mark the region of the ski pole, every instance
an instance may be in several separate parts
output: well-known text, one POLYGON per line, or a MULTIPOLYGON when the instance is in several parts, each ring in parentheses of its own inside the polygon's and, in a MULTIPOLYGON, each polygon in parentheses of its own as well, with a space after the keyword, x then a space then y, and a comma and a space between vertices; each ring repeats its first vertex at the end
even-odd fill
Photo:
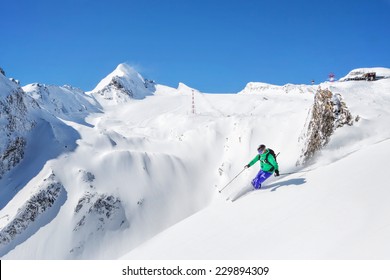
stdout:
POLYGON ((220 194, 229 184, 231 184, 243 171, 247 168, 244 168, 241 172, 234 177, 231 181, 220 190, 219 191, 220 194))

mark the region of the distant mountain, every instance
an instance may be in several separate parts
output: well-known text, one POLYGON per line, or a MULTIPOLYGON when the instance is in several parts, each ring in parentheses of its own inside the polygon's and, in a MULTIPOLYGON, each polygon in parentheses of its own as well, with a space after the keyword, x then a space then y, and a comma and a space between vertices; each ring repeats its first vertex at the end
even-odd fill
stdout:
POLYGON ((127 102, 132 99, 142 99, 147 96, 152 95, 155 91, 155 86, 154 82, 145 79, 132 67, 126 64, 119 64, 115 70, 98 83, 94 90, 88 93, 95 97, 102 104, 113 105, 127 102))
POLYGON ((308 85, 302 85, 288 84, 281 86, 264 83, 256 82, 249 82, 243 90, 238 93, 240 94, 266 93, 271 93, 269 92, 278 93, 315 93, 316 90, 318 86, 308 85))
POLYGON ((40 106, 44 110, 55 116, 59 117, 66 120, 83 121, 86 116, 94 112, 98 112, 101 107, 100 105, 94 97, 86 94, 82 90, 66 85, 62 86, 48 85, 37 83, 27 85, 22 88, 26 94, 32 97, 40 106))

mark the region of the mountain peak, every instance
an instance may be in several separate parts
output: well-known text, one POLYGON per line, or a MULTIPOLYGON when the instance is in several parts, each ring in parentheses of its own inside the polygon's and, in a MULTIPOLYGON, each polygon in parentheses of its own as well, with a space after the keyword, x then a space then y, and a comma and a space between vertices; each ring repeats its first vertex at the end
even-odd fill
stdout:
POLYGON ((109 74, 104 78, 100 81, 93 91, 94 92, 102 90, 111 83, 111 82, 114 77, 118 77, 127 79, 127 80, 131 79, 135 79, 140 81, 144 84, 144 80, 143 78, 134 68, 127 64, 123 63, 122 63, 117 66, 115 70, 109 74))
POLYGON ((177 89, 180 93, 186 93, 191 94, 193 90, 194 91, 198 92, 199 91, 195 89, 186 85, 186 84, 180 82, 177 89))
POLYGON ((120 77, 127 77, 136 76, 142 80, 144 80, 143 78, 135 68, 125 63, 122 63, 117 66, 117 67, 113 72, 112 74, 116 73, 115 74, 120 77))
POLYGON ((137 99, 141 99, 148 95, 152 95, 155 90, 153 83, 146 80, 132 67, 128 64, 122 63, 117 66, 116 69, 99 82, 97 86, 91 92, 99 101, 105 104, 115 104, 127 102, 128 100, 133 98, 137 99))

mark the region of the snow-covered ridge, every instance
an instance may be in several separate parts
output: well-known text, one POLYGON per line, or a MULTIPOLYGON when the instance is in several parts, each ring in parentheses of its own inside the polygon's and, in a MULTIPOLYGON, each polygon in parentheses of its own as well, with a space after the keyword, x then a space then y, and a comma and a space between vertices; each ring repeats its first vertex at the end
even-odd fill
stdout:
POLYGON ((375 72, 378 79, 385 78, 390 78, 390 70, 389 68, 379 67, 372 67, 368 68, 358 68, 351 71, 345 76, 339 79, 339 81, 345 81, 352 80, 354 79, 363 77, 364 74, 375 72))
POLYGON ((40 83, 28 84, 22 88, 26 94, 32 97, 40 106, 42 108, 51 114, 66 120, 81 121, 91 113, 100 111, 100 106, 94 98, 81 90, 68 85, 61 86, 38 84, 40 83))
POLYGON ((281 86, 264 83, 258 82, 249 82, 243 90, 238 93, 239 94, 245 94, 268 93, 273 93, 277 94, 286 93, 296 93, 300 94, 305 93, 315 93, 317 86, 303 85, 288 84, 281 86))
POLYGON ((180 94, 192 94, 193 91, 198 92, 199 92, 199 91, 195 89, 190 87, 183 83, 179 83, 178 87, 177 89, 180 94))
POLYGON ((132 67, 126 64, 122 63, 117 66, 115 70, 102 79, 92 91, 93 92, 100 91, 104 89, 111 82, 114 77, 124 78, 127 82, 131 82, 132 81, 138 85, 139 85, 140 82, 143 86, 145 82, 145 81, 143 77, 132 67))

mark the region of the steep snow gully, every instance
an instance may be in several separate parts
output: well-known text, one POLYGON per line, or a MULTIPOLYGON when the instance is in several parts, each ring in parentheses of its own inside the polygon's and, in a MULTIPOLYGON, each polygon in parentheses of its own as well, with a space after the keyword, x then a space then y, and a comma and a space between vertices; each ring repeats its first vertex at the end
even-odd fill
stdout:
POLYGON ((390 210, 386 163, 390 155, 390 68, 354 69, 345 77, 353 77, 356 73, 375 71, 380 79, 373 81, 346 79, 314 85, 291 85, 279 86, 251 82, 239 94, 206 94, 182 84, 175 89, 145 79, 127 64, 121 64, 90 92, 67 86, 32 84, 21 87, 17 81, 0 74, 0 123, 4 132, 0 138, 0 255, 2 259, 313 259, 390 259, 390 210), (258 164, 246 170, 222 192, 217 192, 240 172, 256 153, 257 146, 263 143, 280 153, 278 160, 281 173, 292 173, 268 180, 260 190, 253 191, 247 186, 259 169, 258 164), (191 113, 193 99, 196 106, 196 114, 191 113), (233 198, 234 203, 225 201, 227 197, 233 198))

